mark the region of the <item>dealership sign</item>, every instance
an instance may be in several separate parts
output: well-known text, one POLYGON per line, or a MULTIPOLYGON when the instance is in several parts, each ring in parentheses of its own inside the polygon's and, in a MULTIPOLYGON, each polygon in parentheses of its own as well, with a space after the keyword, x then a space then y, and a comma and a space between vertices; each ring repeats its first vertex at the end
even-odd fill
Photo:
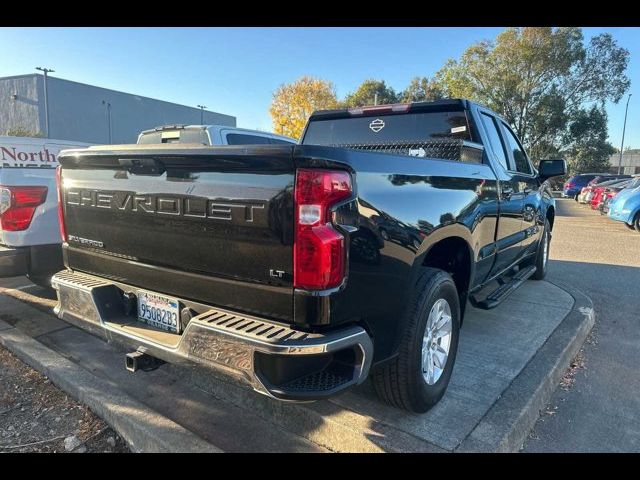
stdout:
POLYGON ((41 144, 27 145, 24 144, 20 145, 9 145, 5 144, 0 146, 0 156, 1 166, 4 168, 18 167, 19 168, 29 167, 40 168, 55 168, 57 165, 57 155, 60 149, 54 148, 53 150, 41 144))

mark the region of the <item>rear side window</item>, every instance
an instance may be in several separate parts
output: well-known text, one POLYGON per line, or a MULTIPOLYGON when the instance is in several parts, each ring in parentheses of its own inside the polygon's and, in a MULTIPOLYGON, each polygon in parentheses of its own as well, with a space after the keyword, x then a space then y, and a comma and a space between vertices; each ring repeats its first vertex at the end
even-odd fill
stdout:
POLYGON ((521 173, 528 174, 532 174, 531 168, 525 153, 519 142, 515 136, 507 125, 503 123, 505 135, 509 150, 511 150, 515 164, 516 170, 521 173))
POLYGON ((506 170, 510 169, 508 167, 506 154, 494 119, 490 116, 484 113, 481 113, 481 118, 490 142, 492 151, 494 152, 495 157, 506 170))
POLYGON ((579 184, 586 184, 594 178, 596 176, 590 175, 582 175, 574 177, 569 181, 579 184))
POLYGON ((270 144, 269 137, 237 133, 230 133, 226 135, 228 145, 268 145, 270 144))

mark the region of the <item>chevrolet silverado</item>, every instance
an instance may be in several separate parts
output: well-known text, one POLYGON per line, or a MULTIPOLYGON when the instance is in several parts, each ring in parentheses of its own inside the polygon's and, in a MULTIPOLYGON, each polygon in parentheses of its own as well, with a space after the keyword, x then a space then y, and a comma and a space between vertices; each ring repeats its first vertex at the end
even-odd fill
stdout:
POLYGON ((59 300, 56 309, 58 317, 131 347, 125 365, 133 372, 154 359, 214 369, 242 379, 258 391, 283 401, 306 401, 325 398, 371 378, 379 396, 390 404, 415 412, 425 412, 442 397, 450 380, 467 303, 486 309, 495 307, 529 278, 544 278, 556 207, 546 179, 567 173, 564 160, 542 160, 535 169, 510 126, 494 112, 467 100, 440 101, 314 112, 298 145, 211 146, 200 143, 183 143, 103 146, 62 152, 58 177, 65 269, 52 278, 59 300))

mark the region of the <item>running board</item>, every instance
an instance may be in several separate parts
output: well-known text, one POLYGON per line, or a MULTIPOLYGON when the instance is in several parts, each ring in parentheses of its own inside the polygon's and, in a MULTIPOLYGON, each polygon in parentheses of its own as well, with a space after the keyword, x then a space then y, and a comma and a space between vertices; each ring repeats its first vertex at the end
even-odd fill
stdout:
POLYGON ((487 310, 497 307, 501 303, 514 291, 536 272, 536 266, 530 266, 519 271, 510 279, 500 285, 497 289, 492 292, 483 300, 479 300, 473 295, 470 296, 469 300, 474 307, 487 310))

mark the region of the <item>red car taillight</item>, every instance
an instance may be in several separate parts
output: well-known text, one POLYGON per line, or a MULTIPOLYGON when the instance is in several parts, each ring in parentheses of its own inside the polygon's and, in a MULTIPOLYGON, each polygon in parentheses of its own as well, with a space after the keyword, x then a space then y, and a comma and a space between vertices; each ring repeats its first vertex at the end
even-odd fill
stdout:
POLYGON ((0 186, 0 229, 7 231, 22 231, 28 228, 32 220, 36 208, 45 202, 47 191, 47 187, 43 186, 0 186))
POLYGON ((345 273, 345 237, 332 226, 330 207, 352 195, 351 176, 343 171, 297 169, 294 195, 295 201, 294 278, 294 286, 298 288, 317 290, 335 287, 342 283, 345 273))
POLYGON ((63 242, 67 242, 67 237, 66 228, 64 220, 63 202, 62 183, 62 177, 61 166, 56 167, 56 184, 57 188, 58 208, 58 214, 59 226, 61 237, 63 242))

